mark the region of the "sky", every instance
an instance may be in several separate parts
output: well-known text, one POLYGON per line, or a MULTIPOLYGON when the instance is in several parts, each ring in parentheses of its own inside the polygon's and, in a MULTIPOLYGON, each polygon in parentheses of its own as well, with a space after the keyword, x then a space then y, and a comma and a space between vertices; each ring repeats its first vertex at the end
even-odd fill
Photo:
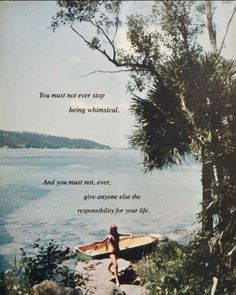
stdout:
MULTIPOLYGON (((96 70, 116 70, 104 57, 89 49, 68 26, 62 26, 54 33, 49 29, 51 18, 55 13, 57 8, 55 1, 0 1, 0 34, 1 38, 0 49, 0 129, 11 131, 27 131, 74 138, 85 138, 117 148, 123 148, 128 147, 128 138, 134 127, 135 121, 129 110, 131 94, 126 94, 126 85, 129 78, 126 73, 112 74, 99 74, 85 75, 96 70), (95 98, 85 99, 46 99, 40 98, 40 92, 47 94, 57 93, 66 94, 106 94, 102 99, 95 98), (110 114, 94 113, 69 113, 69 108, 88 108, 92 107, 107 108, 119 107, 119 112, 110 114)), ((223 5, 216 10, 217 30, 219 38, 221 41, 235 1, 231 1, 230 5, 223 5)), ((223 51, 224 57, 236 59, 236 21, 234 16, 226 41, 226 45, 223 51)), ((132 5, 143 10, 149 2, 138 2, 130 1, 125 3, 126 14, 133 10, 132 5)), ((209 48, 208 36, 204 35, 201 40, 205 48, 209 48)), ((122 45, 127 46, 124 34, 119 38, 122 45)))

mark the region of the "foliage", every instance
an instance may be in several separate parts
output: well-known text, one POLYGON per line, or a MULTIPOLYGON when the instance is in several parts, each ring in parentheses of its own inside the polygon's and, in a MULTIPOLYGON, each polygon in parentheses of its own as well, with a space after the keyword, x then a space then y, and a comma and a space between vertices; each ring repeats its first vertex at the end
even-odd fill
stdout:
POLYGON ((77 282, 82 283, 82 278, 71 271, 68 267, 64 265, 60 265, 61 261, 59 247, 54 240, 50 240, 46 245, 35 242, 33 248, 35 251, 34 255, 28 255, 23 248, 21 249, 20 268, 21 275, 22 275, 26 284, 31 286, 37 283, 41 282, 46 279, 51 279, 65 286, 69 286, 74 287, 77 282))
POLYGON ((59 9, 52 19, 51 28, 55 31, 59 26, 68 24, 80 39, 91 49, 97 51, 113 64, 121 69, 126 68, 129 70, 131 79, 128 84, 128 88, 131 92, 136 89, 140 91, 145 90, 147 86, 151 86, 155 78, 159 78, 159 66, 164 63, 168 55, 175 54, 179 51, 174 46, 178 46, 181 51, 187 54, 199 47, 196 43, 197 32, 201 31, 201 26, 197 24, 191 24, 191 19, 190 14, 191 6, 190 1, 183 0, 173 1, 152 1, 153 5, 146 14, 142 14, 135 13, 127 16, 126 22, 120 14, 121 8, 124 2, 120 1, 86 1, 79 0, 75 1, 57 1, 59 9), (126 29, 126 37, 129 45, 129 49, 122 48, 118 39, 118 35, 119 29, 126 29), (83 30, 82 22, 85 28, 89 28, 89 32, 83 30), (163 21, 162 15, 167 18, 163 21), (159 27, 162 22, 163 28, 159 27), (187 22, 188 28, 186 26, 187 22))
POLYGON ((169 165, 181 163, 181 159, 188 153, 192 154, 205 166, 215 167, 215 179, 204 183, 204 190, 211 192, 211 198, 205 200, 200 220, 206 222, 209 215, 214 217, 212 228, 214 235, 213 243, 220 242, 225 251, 231 251, 235 243, 236 229, 235 219, 236 211, 235 201, 236 191, 235 180, 236 168, 236 138, 235 134, 236 118, 235 114, 236 108, 236 85, 234 63, 212 55, 196 57, 189 68, 187 61, 180 66, 181 61, 177 60, 166 63, 165 68, 159 67, 163 81, 157 81, 148 94, 146 98, 134 97, 131 109, 136 118, 136 129, 132 134, 130 142, 132 146, 140 149, 143 154, 143 163, 147 170, 151 170, 164 167, 169 165))
POLYGON ((44 244, 39 242, 40 241, 35 242, 32 249, 34 253, 27 254, 24 249, 21 249, 21 255, 18 266, 8 270, 1 274, 0 281, 0 285, 1 295, 31 295, 32 292, 31 287, 36 284, 41 282, 47 279, 52 280, 65 287, 72 287, 79 286, 83 285, 84 281, 81 275, 73 271, 68 267, 62 264, 61 255, 58 244, 54 240, 50 240, 48 243, 44 244))
POLYGON ((143 258, 136 266, 136 271, 140 278, 142 283, 149 289, 151 295, 178 294, 190 294, 197 295, 210 294, 214 277, 218 278, 217 290, 215 294, 218 295, 229 294, 227 295, 235 294, 236 290, 236 285, 235 283, 236 275, 228 270, 224 263, 224 259, 220 256, 213 255, 209 252, 208 241, 208 237, 197 234, 193 240, 186 246, 182 246, 175 242, 169 241, 161 242, 153 253, 143 258))
POLYGON ((0 294, 3 295, 31 295, 33 294, 31 289, 30 287, 25 285, 24 282, 19 279, 14 271, 9 269, 10 270, 8 270, 1 274, 0 285, 0 294))

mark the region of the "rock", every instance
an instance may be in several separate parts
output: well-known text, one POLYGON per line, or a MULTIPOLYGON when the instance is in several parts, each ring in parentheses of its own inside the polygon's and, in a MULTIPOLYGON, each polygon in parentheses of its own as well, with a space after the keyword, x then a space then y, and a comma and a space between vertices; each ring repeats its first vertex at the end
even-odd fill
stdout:
POLYGON ((85 294, 88 295, 148 295, 148 293, 145 288, 140 286, 134 285, 122 284, 118 289, 113 283, 109 282, 104 284, 100 282, 100 285, 94 286, 94 288, 92 290, 91 288, 87 290, 85 294))
POLYGON ((36 295, 83 295, 83 292, 79 289, 75 289, 68 287, 62 287, 58 284, 54 282, 49 280, 46 280, 42 282, 33 286, 33 294, 36 295))
POLYGON ((160 241, 164 241, 168 240, 168 239, 166 235, 158 234, 149 234, 152 236, 157 238, 159 242, 160 241))
MULTIPOLYGON (((107 281, 111 281, 114 277, 108 270, 108 266, 110 262, 110 259, 104 259, 100 260, 93 260, 86 262, 78 262, 76 266, 75 271, 79 272, 80 274, 91 282, 101 281, 103 282, 107 281)), ((123 259, 119 259, 117 260, 119 269, 120 276, 124 276, 128 274, 128 273, 132 271, 132 266, 130 262, 123 259)), ((112 267, 111 270, 113 270, 112 267)))
POLYGON ((126 284, 121 286, 121 290, 127 295, 148 295, 148 293, 145 288, 140 286, 134 285, 130 285, 126 284))
MULTIPOLYGON (((108 270, 108 266, 110 262, 110 259, 104 259, 100 260, 93 260, 86 262, 78 262, 75 270, 81 274, 85 279, 85 283, 86 295, 126 295, 125 291, 122 290, 122 287, 118 288, 115 286, 115 282, 114 277, 108 270)), ((128 281, 134 271, 130 262, 123 259, 118 259, 119 275, 119 279, 121 284, 125 281, 128 281)))
POLYGON ((88 289, 86 295, 126 295, 126 293, 119 288, 116 287, 114 283, 110 282, 104 282, 98 281, 98 282, 88 289))

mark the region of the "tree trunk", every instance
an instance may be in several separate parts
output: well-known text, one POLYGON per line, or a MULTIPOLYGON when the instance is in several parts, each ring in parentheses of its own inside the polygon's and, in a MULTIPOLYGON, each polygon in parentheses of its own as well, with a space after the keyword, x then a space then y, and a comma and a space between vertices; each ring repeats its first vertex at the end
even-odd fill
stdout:
MULTIPOLYGON (((202 167, 202 184, 203 190, 202 201, 202 211, 203 215, 202 230, 208 232, 213 233, 213 215, 211 211, 212 210, 207 210, 207 208, 212 199, 212 195, 211 186, 213 180, 214 182, 214 172, 213 165, 211 164, 206 164, 206 161, 204 153, 204 149, 203 148, 202 157, 203 162, 202 167)), ((211 0, 205 0, 206 15, 208 32, 211 45, 211 48, 213 53, 217 53, 217 49, 216 32, 215 25, 213 21, 213 17, 212 2, 211 0)))
POLYGON ((213 178, 213 168, 211 164, 206 164, 204 160, 202 166, 202 185, 203 189, 202 196, 202 212, 203 216, 202 227, 203 232, 208 232, 212 233, 213 231, 213 218, 211 210, 208 210, 207 208, 212 199, 211 182, 212 184, 213 178))
POLYGON ((216 53, 217 51, 216 31, 214 22, 213 21, 212 1, 206 0, 205 3, 206 11, 207 25, 209 37, 210 38, 211 46, 213 53, 216 53))

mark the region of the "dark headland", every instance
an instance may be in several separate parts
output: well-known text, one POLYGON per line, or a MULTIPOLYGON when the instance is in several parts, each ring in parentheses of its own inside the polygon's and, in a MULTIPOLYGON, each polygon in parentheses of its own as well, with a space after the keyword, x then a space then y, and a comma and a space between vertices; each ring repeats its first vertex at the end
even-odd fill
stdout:
POLYGON ((111 147, 106 145, 101 144, 91 140, 85 139, 73 139, 66 137, 62 137, 43 134, 32 132, 18 132, 6 131, 0 130, 0 147, 15 148, 36 148, 59 149, 63 148, 72 149, 111 149, 111 147))

